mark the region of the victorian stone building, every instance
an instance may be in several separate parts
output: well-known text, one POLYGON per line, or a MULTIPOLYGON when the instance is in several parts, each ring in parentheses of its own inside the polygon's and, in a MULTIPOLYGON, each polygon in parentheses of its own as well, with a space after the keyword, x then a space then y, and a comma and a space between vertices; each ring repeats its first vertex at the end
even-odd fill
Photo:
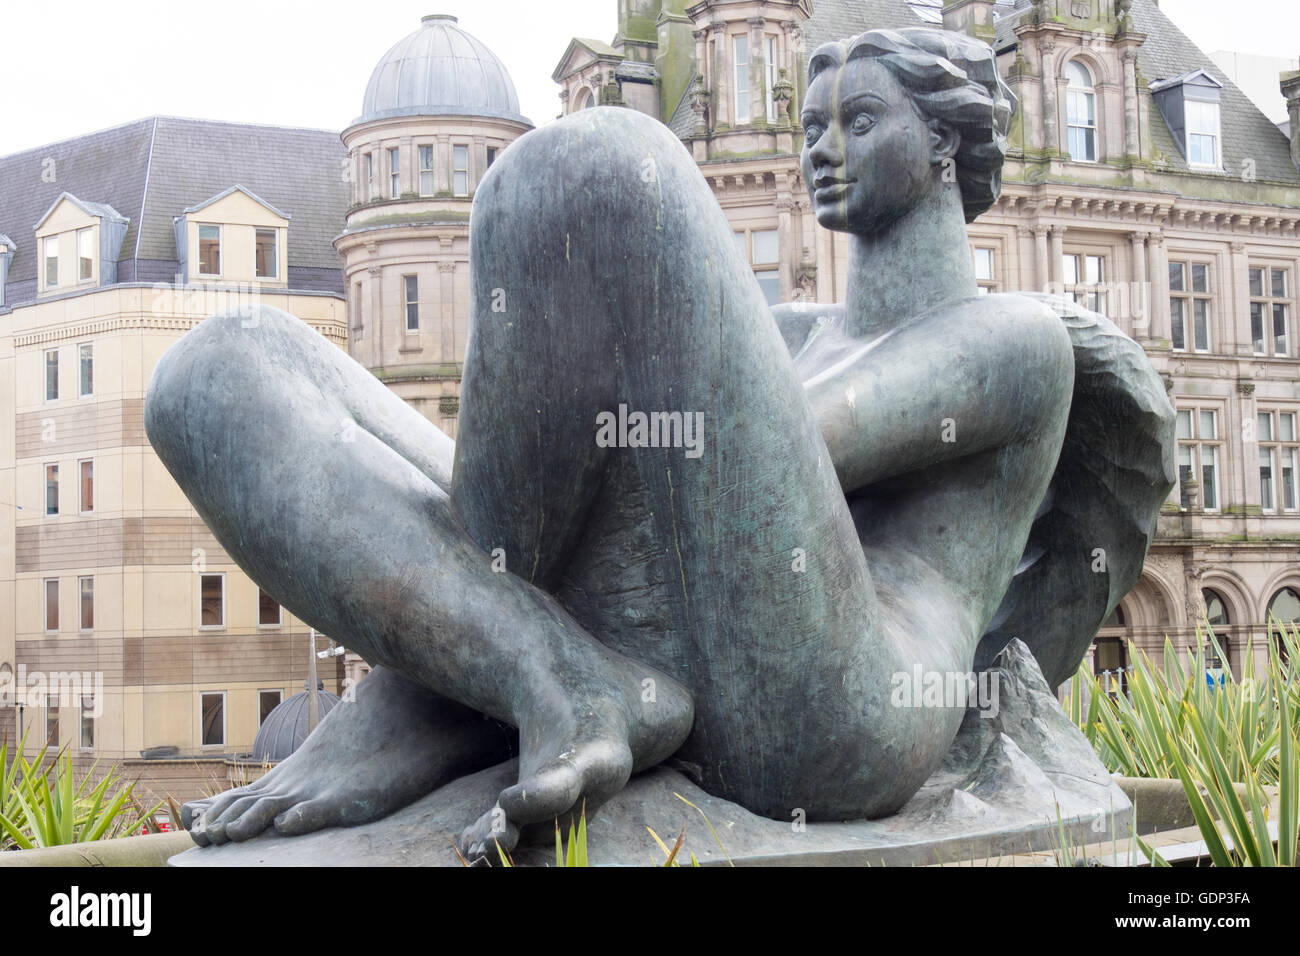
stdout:
POLYGON ((1093 657, 1098 670, 1125 666, 1127 640, 1158 654, 1167 635, 1182 647, 1194 640, 1194 621, 1209 616, 1233 666, 1265 650, 1267 617, 1300 620, 1300 513, 1297 486, 1300 349, 1295 283, 1300 277, 1300 73, 1279 78, 1291 113, 1290 140, 1149 0, 619 0, 619 32, 611 44, 575 38, 554 72, 564 112, 615 103, 648 112, 671 127, 698 161, 770 300, 841 301, 846 283, 847 238, 816 225, 796 158, 803 141, 798 123, 807 59, 819 44, 880 27, 939 26, 966 31, 993 44, 1001 71, 1018 98, 1001 200, 968 229, 980 287, 991 292, 1035 289, 1065 293, 1107 314, 1146 348, 1178 411, 1177 486, 1166 504, 1142 580, 1102 629, 1093 657))

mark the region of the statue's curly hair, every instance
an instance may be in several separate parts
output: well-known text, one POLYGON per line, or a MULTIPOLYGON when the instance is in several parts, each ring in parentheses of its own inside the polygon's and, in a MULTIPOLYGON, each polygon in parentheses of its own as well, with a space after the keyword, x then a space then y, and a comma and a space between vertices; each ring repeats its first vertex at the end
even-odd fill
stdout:
POLYGON ((961 33, 930 28, 876 29, 846 40, 823 44, 815 50, 809 62, 808 84, 823 72, 859 58, 878 58, 911 95, 922 115, 951 125, 960 134, 960 147, 955 157, 957 181, 961 191, 966 221, 971 222, 992 205, 1000 193, 1009 125, 1016 106, 1016 98, 998 72, 994 52, 988 44, 961 33))

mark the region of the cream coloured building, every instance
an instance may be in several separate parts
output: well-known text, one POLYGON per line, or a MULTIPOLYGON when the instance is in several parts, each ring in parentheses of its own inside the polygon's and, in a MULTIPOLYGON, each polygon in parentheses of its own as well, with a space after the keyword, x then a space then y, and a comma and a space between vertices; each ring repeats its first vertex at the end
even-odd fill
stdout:
MULTIPOLYGON (((143 428, 143 399, 157 358, 184 332, 212 313, 258 302, 291 311, 344 349, 348 339, 341 272, 330 244, 346 209, 345 154, 333 133, 157 117, 0 159, 0 409, 0 681, 21 682, 24 694, 0 706, 0 734, 27 731, 29 751, 48 741, 70 748, 79 760, 126 761, 128 772, 177 787, 172 794, 186 798, 225 776, 222 758, 249 751, 262 718, 279 701, 302 689, 308 668, 308 629, 259 590, 224 554, 148 445, 143 428), (174 759, 144 761, 141 753, 162 751, 174 759), (36 687, 62 692, 41 702, 36 687)), ((340 691, 342 663, 320 666, 327 688, 340 691)))

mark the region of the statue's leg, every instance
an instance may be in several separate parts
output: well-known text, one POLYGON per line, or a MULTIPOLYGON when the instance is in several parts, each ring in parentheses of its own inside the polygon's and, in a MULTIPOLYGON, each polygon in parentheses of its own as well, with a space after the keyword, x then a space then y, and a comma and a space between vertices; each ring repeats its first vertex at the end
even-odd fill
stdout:
POLYGON ((276 309, 260 308, 247 315, 214 315, 182 338, 159 360, 146 401, 146 425, 151 444, 224 548, 248 574, 297 617, 355 649, 373 665, 387 667, 463 706, 514 725, 530 740, 552 739, 568 760, 550 776, 549 803, 534 789, 519 822, 535 822, 566 809, 585 793, 596 801, 620 788, 634 767, 654 765, 677 749, 692 723, 690 698, 678 683, 651 668, 628 662, 586 634, 557 602, 511 573, 494 573, 491 560, 451 517, 438 460, 402 445, 410 410, 380 382, 304 323, 276 309), (659 688, 654 701, 641 702, 643 680, 659 688))
MULTIPOLYGON (((483 551, 499 549, 515 572, 559 597, 586 629, 629 657, 648 662, 690 686, 697 719, 680 758, 699 767, 705 787, 768 816, 844 819, 890 812, 907 799, 936 766, 955 734, 963 709, 905 709, 892 706, 893 677, 914 665, 951 671, 958 661, 944 632, 958 619, 942 585, 920 561, 899 573, 927 596, 928 610, 906 605, 888 590, 878 592, 816 421, 749 265, 699 169, 668 128, 632 110, 596 109, 568 116, 519 139, 499 159, 476 193, 471 230, 473 324, 467 353, 452 494, 453 511, 483 551), (653 448, 630 416, 650 413, 681 426, 653 448)), ((555 759, 554 740, 520 741, 521 781, 538 778, 555 759)), ((874 396, 862 395, 861 414, 870 415, 874 396)))

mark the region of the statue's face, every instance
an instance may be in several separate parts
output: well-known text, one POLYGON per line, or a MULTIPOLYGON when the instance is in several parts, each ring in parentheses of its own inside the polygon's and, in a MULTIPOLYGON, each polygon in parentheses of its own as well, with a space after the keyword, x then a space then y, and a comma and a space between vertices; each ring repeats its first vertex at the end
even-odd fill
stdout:
POLYGON ((805 131, 805 144, 801 156, 801 168, 818 222, 826 228, 863 234, 878 233, 916 205, 934 185, 933 166, 934 134, 908 93, 885 66, 873 58, 860 58, 822 72, 807 91, 801 121, 805 131))

